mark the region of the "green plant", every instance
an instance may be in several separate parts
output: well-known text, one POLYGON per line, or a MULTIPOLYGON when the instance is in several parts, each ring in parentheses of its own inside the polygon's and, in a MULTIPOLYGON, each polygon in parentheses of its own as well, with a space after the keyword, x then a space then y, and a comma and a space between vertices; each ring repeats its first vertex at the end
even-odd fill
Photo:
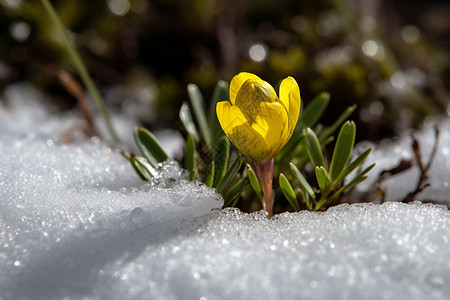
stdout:
POLYGON ((314 189, 308 182, 295 164, 290 163, 291 170, 298 183, 299 187, 295 191, 285 175, 281 173, 279 179, 279 183, 284 195, 295 210, 298 211, 304 208, 311 210, 321 210, 325 209, 341 196, 343 192, 351 188, 366 179, 366 174, 373 168, 375 164, 371 165, 359 172, 349 181, 345 182, 346 177, 362 164, 370 153, 372 148, 366 150, 348 164, 352 152, 355 138, 356 127, 354 122, 347 121, 343 124, 339 133, 330 163, 326 165, 319 138, 314 131, 309 128, 304 129, 302 134, 305 142, 309 160, 313 164, 318 188, 314 189))
MULTIPOLYGON (((228 84, 223 81, 219 81, 214 91, 208 114, 206 113, 203 96, 196 85, 188 84, 188 92, 190 104, 183 103, 180 109, 179 116, 187 135, 186 139, 183 166, 189 173, 189 180, 199 180, 209 187, 214 188, 224 196, 224 206, 235 206, 241 193, 246 189, 249 184, 247 173, 254 175, 252 170, 247 167, 243 167, 243 161, 241 156, 231 149, 229 140, 222 133, 215 112, 215 106, 218 99, 228 99, 228 84)), ((169 158, 154 135, 145 128, 135 128, 134 133, 135 140, 143 156, 138 156, 132 153, 125 154, 141 179, 148 181, 155 177, 163 162, 169 158)))
MULTIPOLYGON (((325 127, 319 122, 330 100, 329 93, 321 93, 306 106, 291 139, 275 158, 275 167, 274 176, 278 178, 278 187, 296 212, 302 209, 315 210, 322 210, 327 208, 345 192, 352 187, 364 180, 372 165, 359 172, 350 181, 346 178, 361 165, 370 153, 371 148, 366 150, 348 164, 354 145, 356 128, 355 124, 346 120, 356 107, 352 106, 346 109, 331 126, 325 127), (335 139, 333 134, 341 127, 330 163, 325 162, 324 148, 335 139), (313 164, 315 171, 315 179, 307 180, 301 171, 309 161, 313 164), (311 180, 317 183, 315 187, 311 180)), ((228 138, 224 135, 216 117, 215 108, 218 101, 229 99, 228 83, 219 80, 214 91, 207 114, 203 97, 197 86, 193 84, 188 84, 189 103, 183 103, 178 114, 186 134, 185 153, 182 165, 189 173, 189 180, 199 180, 209 187, 214 188, 223 195, 225 202, 224 206, 236 206, 240 197, 250 202, 256 199, 263 205, 264 199, 260 184, 254 171, 246 158, 240 155, 230 144, 228 138), (254 193, 243 192, 250 185, 254 193)), ((132 154, 125 154, 142 180, 151 180, 156 176, 162 163, 169 158, 153 134, 144 128, 136 128, 134 132, 135 140, 143 156, 132 154)))

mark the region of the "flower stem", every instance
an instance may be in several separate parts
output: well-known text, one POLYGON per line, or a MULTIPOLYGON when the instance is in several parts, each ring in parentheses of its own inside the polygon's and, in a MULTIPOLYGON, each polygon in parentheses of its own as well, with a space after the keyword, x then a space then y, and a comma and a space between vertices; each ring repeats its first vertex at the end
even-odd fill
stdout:
POLYGON ((253 164, 255 171, 257 177, 262 189, 263 193, 264 201, 263 205, 264 209, 268 214, 269 219, 273 216, 273 193, 272 186, 273 178, 274 158, 264 162, 258 163, 254 162, 253 164))

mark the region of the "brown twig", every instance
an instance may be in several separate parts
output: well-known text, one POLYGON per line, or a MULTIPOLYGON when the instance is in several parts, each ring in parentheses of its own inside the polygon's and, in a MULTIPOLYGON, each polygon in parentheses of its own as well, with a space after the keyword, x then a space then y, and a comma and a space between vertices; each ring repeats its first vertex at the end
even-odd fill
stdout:
POLYGON ((428 182, 428 172, 435 158, 437 151, 439 142, 439 138, 440 132, 437 126, 435 124, 434 128, 435 136, 435 141, 427 164, 424 164, 421 157, 422 157, 419 143, 416 137, 413 132, 411 135, 413 142, 412 146, 415 159, 419 168, 420 174, 415 190, 409 193, 401 202, 406 203, 413 201, 415 197, 424 190, 430 186, 428 182))
MULTIPOLYGON (((95 127, 93 113, 88 101, 87 102, 86 96, 82 87, 69 73, 63 70, 59 70, 57 73, 58 78, 63 86, 65 87, 70 94, 72 94, 77 101, 79 105, 84 118, 86 122, 86 126, 84 126, 84 130, 87 135, 90 136, 98 135, 98 132, 95 127)), ((64 134, 63 139, 64 141, 68 142, 74 130, 69 130, 67 134, 64 134)), ((76 126, 77 130, 82 127, 76 126)))
POLYGON ((412 167, 412 163, 411 160, 401 160, 399 164, 396 166, 390 169, 383 170, 378 177, 374 185, 375 185, 375 194, 379 196, 381 196, 381 198, 380 202, 383 203, 385 202, 386 193, 385 192, 381 187, 381 183, 385 180, 391 176, 404 172, 412 167))

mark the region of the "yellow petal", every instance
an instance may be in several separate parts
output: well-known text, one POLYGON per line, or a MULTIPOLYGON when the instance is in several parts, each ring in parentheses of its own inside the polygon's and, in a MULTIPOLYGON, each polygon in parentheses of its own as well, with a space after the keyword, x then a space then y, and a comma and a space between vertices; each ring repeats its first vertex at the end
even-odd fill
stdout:
POLYGON ((262 102, 274 102, 279 101, 278 97, 275 91, 271 85, 264 81, 259 79, 247 79, 244 83, 240 88, 237 96, 233 105, 239 107, 246 117, 249 122, 253 123, 256 116, 260 112, 262 102))
POLYGON ((300 91, 297 83, 294 78, 290 77, 286 77, 281 83, 279 93, 281 102, 283 103, 287 110, 289 117, 289 127, 288 134, 284 143, 287 143, 291 136, 294 130, 298 120, 300 111, 301 104, 301 100, 300 91))
POLYGON ((232 105, 235 105, 235 100, 240 88, 244 84, 247 79, 254 79, 261 80, 259 77, 251 73, 243 72, 242 72, 235 76, 234 76, 230 84, 230 101, 232 105))
POLYGON ((217 102, 216 110, 219 122, 223 130, 237 149, 247 157, 253 161, 260 162, 264 161, 270 158, 271 153, 269 151, 265 140, 247 121, 244 115, 238 107, 233 106, 227 101, 217 102))
POLYGON ((289 132, 288 129, 288 116, 286 111, 282 104, 275 102, 270 103, 268 102, 262 102, 260 110, 258 115, 256 116, 255 121, 252 125, 252 128, 256 131, 263 137, 266 142, 268 148, 269 154, 269 158, 273 158, 276 154, 283 146, 289 132))

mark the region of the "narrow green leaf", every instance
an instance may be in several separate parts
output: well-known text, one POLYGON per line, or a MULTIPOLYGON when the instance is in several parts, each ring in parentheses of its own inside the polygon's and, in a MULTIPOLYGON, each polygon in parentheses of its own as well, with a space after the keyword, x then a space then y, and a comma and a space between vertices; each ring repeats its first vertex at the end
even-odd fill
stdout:
POLYGON ((226 136, 222 137, 222 138, 217 146, 216 152, 214 155, 214 161, 216 162, 213 187, 216 187, 225 174, 228 164, 228 162, 230 154, 230 142, 226 136))
POLYGON ((138 146, 141 151, 143 151, 144 156, 148 159, 146 154, 150 153, 151 157, 155 159, 157 163, 165 162, 169 157, 162 147, 159 142, 156 138, 151 132, 144 128, 138 128, 136 127, 134 131, 135 135, 135 139, 138 146))
POLYGON ((195 160, 195 143, 194 138, 190 135, 188 135, 185 146, 185 147, 184 168, 189 171, 191 180, 195 180, 194 174, 196 173, 195 160))
POLYGON ((252 168, 248 163, 247 166, 247 176, 253 189, 257 195, 260 200, 263 199, 263 196, 261 187, 256 175, 252 168))
POLYGON ((204 108, 204 102, 203 97, 197 85, 193 84, 188 84, 187 90, 195 116, 197 120, 200 131, 204 141, 207 146, 211 145, 211 133, 208 125, 204 108))
MULTIPOLYGON (((343 187, 347 187, 347 189, 357 184, 363 180, 361 180, 359 179, 363 177, 377 164, 373 163, 366 168, 357 175, 356 175, 354 179, 352 180, 345 186, 343 187)), ((364 177, 363 181, 365 179, 364 177)))
POLYGON ((330 183, 327 172, 323 166, 319 166, 321 167, 316 167, 315 170, 316 177, 319 185, 319 187, 322 192, 326 190, 330 185, 330 183))
POLYGON ((186 102, 181 105, 181 107, 179 113, 179 117, 183 124, 188 134, 190 134, 194 138, 196 142, 200 142, 200 138, 194 121, 189 107, 186 102))
POLYGON ((329 172, 331 181, 334 182, 340 175, 343 171, 349 160, 353 149, 356 131, 356 127, 354 122, 346 121, 341 128, 336 143, 331 161, 329 172))
POLYGON ((148 169, 141 165, 136 159, 136 158, 135 154, 131 153, 130 152, 129 159, 129 160, 132 166, 140 178, 141 180, 148 181, 152 179, 152 176, 148 170, 148 169))
POLYGON ((229 100, 229 84, 225 81, 220 80, 216 85, 211 100, 209 109, 208 120, 208 124, 213 137, 219 135, 222 131, 217 117, 216 110, 216 104, 220 101, 225 101, 229 100))
POLYGON ((282 191, 288 201, 294 209, 295 211, 299 211, 300 210, 300 206, 297 199, 296 195, 291 185, 288 180, 283 173, 280 173, 279 180, 279 184, 282 191))
POLYGON ((375 162, 374 164, 372 164, 366 168, 352 179, 350 182, 342 187, 329 198, 330 199, 329 202, 330 202, 337 198, 341 193, 350 188, 358 184, 363 181, 368 177, 364 175, 366 175, 375 165, 375 162))
POLYGON ((312 188, 304 177, 296 166, 292 163, 290 163, 290 166, 292 171, 298 180, 302 188, 311 198, 315 198, 315 194, 313 188, 312 188))
POLYGON ((216 188, 219 193, 222 193, 229 184, 234 176, 238 171, 240 168, 242 163, 242 159, 238 156, 233 163, 231 165, 219 182, 216 188))
POLYGON ((348 175, 355 169, 362 164, 371 152, 373 148, 371 147, 367 149, 356 158, 349 164, 346 166, 344 170, 336 181, 336 182, 340 182, 342 180, 348 175))
POLYGON ((153 168, 146 158, 138 156, 136 156, 135 159, 137 163, 141 166, 149 173, 151 177, 157 176, 159 172, 158 173, 157 169, 153 168))
POLYGON ((318 121, 319 121, 325 110, 328 105, 330 97, 330 93, 322 92, 313 99, 305 108, 300 121, 303 127, 303 128, 310 127, 314 127, 318 121))
POLYGON ((309 128, 305 128, 305 135, 308 152, 308 154, 312 163, 313 163, 314 167, 317 167, 324 166, 324 159, 319 141, 317 137, 313 131, 309 128))
POLYGON ((324 130, 320 136, 320 141, 322 142, 325 140, 337 130, 348 118, 354 111, 356 109, 356 105, 351 105, 353 106, 348 107, 338 118, 330 127, 324 130))
POLYGON ((212 161, 208 169, 204 182, 208 187, 213 187, 214 176, 215 170, 215 161, 212 161))
POLYGON ((149 145, 145 144, 144 141, 141 140, 141 136, 139 134, 139 129, 141 128, 135 127, 133 134, 134 138, 135 141, 138 147, 142 154, 147 160, 151 165, 152 167, 156 168, 159 162, 158 161, 153 155, 149 148, 149 145))
POLYGON ((249 184, 249 181, 247 177, 239 179, 231 188, 230 187, 227 191, 223 196, 224 198, 224 207, 231 206, 235 206, 236 204, 234 200, 236 200, 249 184))

